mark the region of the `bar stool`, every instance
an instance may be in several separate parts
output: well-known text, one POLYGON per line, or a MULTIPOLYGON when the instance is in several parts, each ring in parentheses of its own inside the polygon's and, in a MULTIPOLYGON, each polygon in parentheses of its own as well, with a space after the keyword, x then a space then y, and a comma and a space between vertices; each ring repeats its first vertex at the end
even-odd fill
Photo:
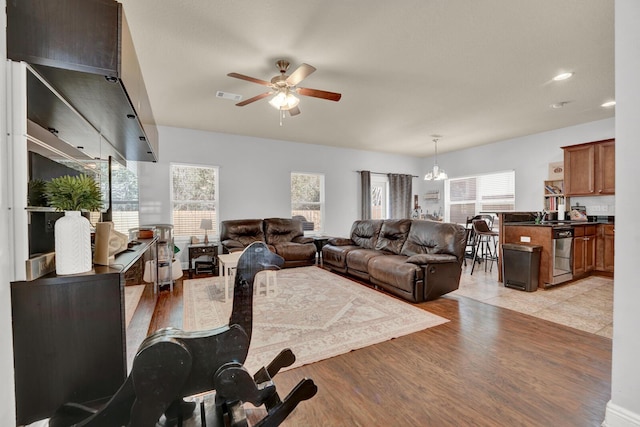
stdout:
POLYGON ((497 262, 498 258, 497 248, 498 249, 497 239, 499 235, 498 232, 491 230, 485 220, 481 219, 477 219, 472 221, 475 238, 475 242, 474 255, 471 273, 472 275, 478 255, 481 251, 480 259, 485 261, 485 273, 487 269, 487 262, 491 262, 489 271, 492 272, 492 266, 494 261, 497 262))

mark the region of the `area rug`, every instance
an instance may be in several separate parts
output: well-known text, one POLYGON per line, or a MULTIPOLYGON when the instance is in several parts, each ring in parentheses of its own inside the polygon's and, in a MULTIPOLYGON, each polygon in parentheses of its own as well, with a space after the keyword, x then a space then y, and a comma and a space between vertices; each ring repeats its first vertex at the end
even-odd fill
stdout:
MULTIPOLYGON (((274 295, 266 296, 262 293, 254 296, 254 312, 253 335, 245 367, 252 372, 267 364, 283 349, 291 348, 297 360, 289 369, 328 358, 445 323, 446 319, 317 267, 300 267, 277 271, 277 288, 274 295)), ((188 330, 204 330, 228 324, 232 302, 222 303, 224 282, 216 277, 184 281, 183 329, 188 330)))
POLYGON ((125 328, 128 326, 132 319, 141 297, 146 285, 131 285, 129 286, 125 286, 125 328))
POLYGON ((486 280, 483 274, 473 275, 463 274, 461 280, 459 289, 447 295, 462 296, 496 306, 508 309, 612 339, 613 329, 613 279, 599 276, 592 276, 573 282, 552 287, 545 290, 539 289, 533 292, 526 292, 504 287, 497 279, 486 280))

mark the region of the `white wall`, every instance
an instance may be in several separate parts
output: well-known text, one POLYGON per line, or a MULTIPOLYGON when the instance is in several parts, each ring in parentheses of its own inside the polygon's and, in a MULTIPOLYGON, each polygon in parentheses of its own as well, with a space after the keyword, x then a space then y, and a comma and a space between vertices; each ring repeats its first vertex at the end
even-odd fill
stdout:
MULTIPOLYGON (((140 224, 170 223, 169 164, 172 162, 218 166, 220 170, 219 195, 221 220, 247 218, 290 217, 290 172, 321 173, 325 175, 325 233, 338 236, 347 235, 353 221, 359 217, 359 175, 355 171, 365 169, 377 172, 403 173, 423 176, 422 159, 377 153, 224 134, 159 126, 160 156, 158 163, 138 163, 140 194, 140 224)), ((421 178, 413 178, 414 194, 418 194, 421 178)))
POLYGON ((6 34, 4 30, 6 22, 5 8, 6 0, 0 0, 0 39, 0 371, 3 379, 0 383, 0 425, 8 426, 15 425, 15 411, 14 388, 12 333, 11 322, 10 289, 9 283, 11 279, 10 272, 14 271, 11 262, 13 258, 11 248, 9 235, 10 213, 10 179, 8 171, 8 161, 9 157, 7 131, 6 110, 7 89, 5 84, 6 78, 6 34))
MULTIPOLYGON (((549 163, 563 161, 563 153, 562 146, 572 145, 615 137, 615 120, 612 118, 522 137, 449 153, 438 153, 438 165, 445 169, 450 178, 508 170, 515 170, 516 188, 516 211, 539 211, 543 210, 544 180, 548 179, 549 163)), ((591 206, 597 202, 609 206, 614 198, 604 196, 606 198, 572 198, 571 203, 579 201, 584 205, 591 206)), ((425 182, 424 180, 424 191, 440 189, 442 196, 440 204, 443 205, 443 182, 425 182)), ((425 171, 433 167, 433 158, 427 158, 423 167, 425 171)), ((613 215, 613 208, 607 214, 587 211, 591 215, 613 215)), ((432 210, 435 204, 427 204, 432 210)), ((440 149, 445 144, 439 144, 440 149)))
POLYGON ((637 73, 640 68, 640 26, 640 3, 636 0, 616 0, 615 5, 616 116, 616 214, 613 348, 611 400, 607 406, 606 425, 610 427, 621 427, 640 426, 640 340, 638 340, 640 289, 638 282, 638 254, 640 250, 640 232, 637 215, 640 210, 640 192, 638 188, 638 160, 640 156, 640 146, 638 142, 640 131, 640 80, 637 73))

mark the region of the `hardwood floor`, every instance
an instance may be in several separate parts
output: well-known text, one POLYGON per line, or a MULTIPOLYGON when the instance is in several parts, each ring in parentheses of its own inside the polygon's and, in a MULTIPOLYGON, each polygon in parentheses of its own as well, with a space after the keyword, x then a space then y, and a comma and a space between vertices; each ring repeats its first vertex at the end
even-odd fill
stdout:
MULTIPOLYGON (((611 340, 606 338, 463 297, 447 296, 418 306, 451 321, 442 325, 278 374, 275 379, 280 396, 285 396, 302 377, 312 378, 319 388, 317 396, 299 406, 282 425, 293 426, 378 426, 387 425, 474 426, 599 426, 604 419, 606 402, 610 399, 611 357, 611 340)), ((154 300, 153 292, 148 288, 128 330, 128 347, 147 332, 168 326, 182 327, 182 281, 178 280, 173 292, 163 291, 158 294, 156 308, 150 321, 143 320, 154 300)), ((255 421, 265 414, 262 409, 249 409, 250 418, 255 421)), ((200 425, 193 420, 187 425, 200 425)))

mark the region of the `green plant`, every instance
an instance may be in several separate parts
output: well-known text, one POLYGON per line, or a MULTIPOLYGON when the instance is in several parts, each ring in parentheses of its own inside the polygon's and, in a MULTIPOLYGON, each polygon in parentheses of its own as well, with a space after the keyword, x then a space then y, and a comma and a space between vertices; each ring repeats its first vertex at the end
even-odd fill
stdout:
POLYGON ((28 182, 28 206, 37 207, 41 207, 48 206, 47 198, 45 192, 45 188, 46 184, 44 180, 40 179, 35 179, 28 182))
POLYGON ((59 211, 78 211, 83 210, 94 211, 99 210, 102 206, 100 187, 93 177, 87 175, 71 176, 67 175, 53 179, 45 184, 45 190, 49 205, 59 211))

